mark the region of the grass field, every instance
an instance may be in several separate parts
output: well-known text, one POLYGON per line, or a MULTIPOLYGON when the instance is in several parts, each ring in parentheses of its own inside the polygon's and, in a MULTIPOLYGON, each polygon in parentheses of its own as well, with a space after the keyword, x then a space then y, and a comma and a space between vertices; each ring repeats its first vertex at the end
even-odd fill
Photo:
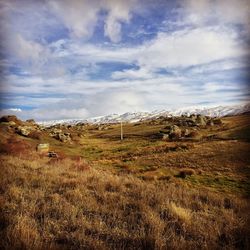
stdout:
POLYGON ((200 128, 201 140, 176 140, 164 141, 160 139, 159 132, 167 125, 163 123, 154 125, 149 122, 143 122, 135 124, 124 124, 124 140, 120 141, 120 125, 110 125, 106 130, 100 130, 95 126, 74 127, 64 128, 65 132, 71 132, 72 142, 64 143, 50 137, 48 131, 44 130, 40 139, 27 138, 16 134, 13 129, 7 129, 5 125, 1 125, 1 142, 0 217, 0 236, 1 240, 0 249, 205 249, 250 249, 249 234, 250 161, 249 156, 249 115, 222 118, 224 125, 200 128), (59 159, 51 159, 44 155, 38 155, 35 149, 37 143, 50 143, 50 148, 59 154, 59 159))

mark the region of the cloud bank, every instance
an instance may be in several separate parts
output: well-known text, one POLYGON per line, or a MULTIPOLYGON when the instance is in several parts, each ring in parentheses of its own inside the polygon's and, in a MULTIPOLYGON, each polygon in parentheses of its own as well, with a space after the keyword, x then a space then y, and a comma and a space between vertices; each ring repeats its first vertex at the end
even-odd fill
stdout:
POLYGON ((191 0, 173 1, 100 0, 69 0, 20 1, 14 0, 6 1, 0 0, 1 31, 0 66, 2 73, 0 91, 2 113, 15 113, 25 119, 34 117, 38 120, 81 118, 131 111, 145 111, 206 104, 212 105, 231 104, 248 101, 249 97, 249 27, 250 4, 245 0, 214 1, 208 0, 195 1, 191 0))

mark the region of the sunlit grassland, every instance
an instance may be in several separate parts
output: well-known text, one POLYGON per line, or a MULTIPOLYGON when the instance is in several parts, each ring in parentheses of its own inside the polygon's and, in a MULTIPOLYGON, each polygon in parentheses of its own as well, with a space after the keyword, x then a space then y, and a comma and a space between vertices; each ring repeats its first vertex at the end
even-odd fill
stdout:
POLYGON ((120 141, 120 125, 112 125, 106 130, 98 130, 96 125, 80 130, 72 127, 66 131, 72 134, 72 142, 64 143, 52 138, 44 131, 41 139, 37 140, 13 134, 4 133, 0 140, 5 141, 10 136, 18 140, 18 144, 27 143, 30 149, 15 155, 1 155, 0 198, 0 236, 2 240, 0 247, 4 249, 202 249, 249 249, 249 219, 250 173, 249 140, 243 135, 249 132, 248 116, 223 118, 224 125, 199 129, 203 137, 200 141, 187 140, 167 141, 161 140, 159 133, 166 125, 153 125, 146 122, 138 124, 124 124, 124 140, 120 141), (35 148, 38 143, 50 143, 50 149, 59 154, 59 159, 50 159, 35 152, 35 148))

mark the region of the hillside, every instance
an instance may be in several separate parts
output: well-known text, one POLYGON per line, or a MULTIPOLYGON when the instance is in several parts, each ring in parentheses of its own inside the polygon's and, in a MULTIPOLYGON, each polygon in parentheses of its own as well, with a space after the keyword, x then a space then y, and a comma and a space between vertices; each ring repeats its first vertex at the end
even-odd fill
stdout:
POLYGON ((12 116, 0 119, 1 149, 1 161, 0 200, 1 204, 0 217, 1 224, 0 233, 2 240, 0 248, 5 249, 189 249, 249 249, 249 226, 250 166, 249 153, 250 131, 249 114, 216 118, 200 115, 173 117, 160 117, 137 122, 123 124, 124 140, 120 141, 120 124, 99 124, 79 123, 75 125, 58 124, 48 128, 37 124, 32 120, 24 122, 12 116), (49 144, 50 158, 46 151, 39 153, 36 149, 39 144, 49 144))
POLYGON ((208 108, 209 107, 188 107, 180 109, 164 110, 157 110, 150 112, 129 112, 122 114, 112 114, 104 116, 95 117, 87 119, 70 119, 62 120, 42 121, 38 123, 42 125, 49 126, 59 124, 72 124, 74 125, 78 123, 102 124, 110 123, 125 122, 134 122, 143 121, 151 119, 156 119, 162 116, 167 117, 172 116, 176 116, 196 114, 213 117, 218 117, 231 116, 238 115, 246 113, 250 111, 250 104, 244 104, 229 106, 220 106, 208 108))

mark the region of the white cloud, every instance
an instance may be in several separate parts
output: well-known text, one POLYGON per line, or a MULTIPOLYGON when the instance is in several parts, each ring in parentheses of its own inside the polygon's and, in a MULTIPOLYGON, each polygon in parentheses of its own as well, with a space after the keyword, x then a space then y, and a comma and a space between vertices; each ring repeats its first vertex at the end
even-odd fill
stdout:
POLYGON ((82 118, 83 119, 88 117, 88 112, 85 107, 73 108, 69 106, 68 108, 59 107, 57 106, 58 107, 42 108, 37 109, 30 111, 26 111, 24 115, 26 117, 32 117, 37 120, 50 120, 63 119, 67 119, 82 118))
POLYGON ((189 22, 198 25, 203 25, 209 22, 216 22, 221 25, 230 24, 241 24, 249 26, 250 4, 248 0, 198 0, 200 1, 192 0, 185 0, 179 2, 183 7, 179 13, 181 18, 185 23, 189 22))
POLYGON ((105 4, 109 12, 108 16, 105 22, 104 30, 104 34, 109 37, 112 42, 119 42, 121 39, 121 22, 126 22, 128 23, 131 17, 130 11, 134 8, 135 2, 136 1, 130 0, 126 1, 118 0, 105 0, 105 4))
POLYGON ((48 52, 46 48, 40 44, 33 41, 28 41, 23 38, 20 34, 17 34, 15 38, 14 36, 13 38, 15 41, 15 45, 11 47, 11 48, 16 56, 20 58, 21 60, 26 61, 30 61, 37 62, 44 59, 46 56, 48 52))
POLYGON ((33 106, 36 110, 18 112, 25 117, 34 117, 38 119, 83 118, 111 113, 119 113, 137 110, 148 110, 164 108, 177 105, 182 106, 186 103, 197 103, 206 101, 215 103, 232 98, 238 93, 243 91, 242 85, 216 82, 214 75, 217 71, 221 78, 225 76, 220 71, 244 67, 246 63, 241 59, 249 55, 243 43, 238 30, 228 24, 245 24, 247 20, 248 6, 245 0, 234 1, 230 0, 215 1, 216 5, 212 5, 213 0, 186 1, 184 12, 184 24, 196 24, 186 26, 178 31, 171 31, 162 28, 153 39, 143 41, 138 45, 129 45, 119 44, 123 36, 123 26, 131 23, 133 13, 138 13, 142 2, 130 0, 71 0, 46 0, 48 4, 34 5, 24 4, 25 10, 20 1, 9 1, 4 10, 12 13, 12 22, 5 27, 9 30, 4 38, 5 47, 11 56, 0 62, 5 67, 14 65, 14 72, 7 72, 2 90, 14 94, 14 98, 8 101, 14 109, 9 111, 18 113, 15 107, 26 106, 33 106), (93 34, 98 24, 101 30, 103 25, 104 33, 113 43, 104 43, 97 45, 87 41, 93 34), (117 67, 112 68, 117 62, 128 64, 133 68, 117 70, 117 67), (104 78, 100 81, 100 76, 105 69, 102 63, 109 69, 103 74, 104 78), (19 17, 18 21, 13 20, 16 12, 19 17), (70 36, 65 33, 65 27, 69 30, 70 36), (216 22, 211 25, 206 25, 211 21, 216 22), (49 42, 55 39, 61 39, 54 42, 49 42), (169 77, 163 75, 169 72, 169 77), (227 7, 226 2, 232 3, 227 7), (42 21, 35 21, 42 17, 42 21), (42 40, 43 36, 49 40, 42 40), (55 35, 52 30, 58 31, 55 35), (40 30, 45 25, 44 30, 40 30))
POLYGON ((246 51, 240 47, 234 33, 230 31, 207 29, 196 29, 176 32, 169 34, 160 33, 156 39, 144 47, 146 49, 140 54, 138 60, 141 65, 149 65, 153 67, 183 67, 197 65, 214 61, 232 57, 242 56, 246 51))
POLYGON ((115 79, 149 79, 153 77, 153 75, 151 71, 146 68, 141 68, 137 70, 132 69, 120 71, 117 71, 112 73, 112 78, 115 79))
POLYGON ((98 18, 97 14, 101 7, 99 1, 77 0, 70 0, 72 1, 64 0, 57 1, 55 0, 49 0, 49 5, 53 11, 57 14, 58 18, 62 20, 66 27, 77 37, 90 38, 93 33, 98 18))
POLYGON ((53 0, 49 0, 49 4, 54 12, 57 14, 58 18, 62 20, 66 27, 70 30, 72 34, 78 38, 83 38, 87 39, 91 37, 94 31, 96 25, 99 18, 99 13, 103 10, 109 12, 105 18, 104 34, 109 37, 112 42, 119 42, 121 39, 121 34, 122 22, 129 22, 131 15, 131 11, 136 9, 136 1, 134 0, 122 1, 124 0, 95 0, 91 1, 87 0, 74 0, 70 1, 64 0, 59 1, 53 0))
POLYGON ((195 67, 189 70, 190 73, 195 74, 205 74, 224 71, 229 70, 238 69, 242 69, 246 67, 247 67, 247 62, 243 60, 238 60, 234 58, 232 59, 225 60, 219 61, 215 61, 211 63, 206 64, 202 64, 195 67))
POLYGON ((240 86, 234 83, 224 83, 212 82, 208 82, 204 84, 203 88, 204 92, 209 93, 209 92, 226 91, 233 91, 231 90, 238 91, 236 90, 240 91, 242 90, 242 86, 240 86))
POLYGON ((201 64, 207 64, 212 62, 240 57, 249 55, 248 54, 247 50, 243 47, 234 30, 222 28, 198 28, 194 29, 188 29, 171 33, 159 33, 156 38, 139 46, 125 47, 119 47, 96 46, 89 44, 83 44, 75 42, 65 42, 66 52, 57 55, 60 57, 70 57, 70 60, 76 60, 76 55, 79 60, 83 58, 85 63, 116 62, 122 62, 132 64, 137 64, 140 68, 140 70, 132 70, 117 72, 113 74, 113 78, 117 79, 126 75, 129 77, 134 75, 136 77, 159 68, 169 68, 180 67, 197 66, 201 64))

